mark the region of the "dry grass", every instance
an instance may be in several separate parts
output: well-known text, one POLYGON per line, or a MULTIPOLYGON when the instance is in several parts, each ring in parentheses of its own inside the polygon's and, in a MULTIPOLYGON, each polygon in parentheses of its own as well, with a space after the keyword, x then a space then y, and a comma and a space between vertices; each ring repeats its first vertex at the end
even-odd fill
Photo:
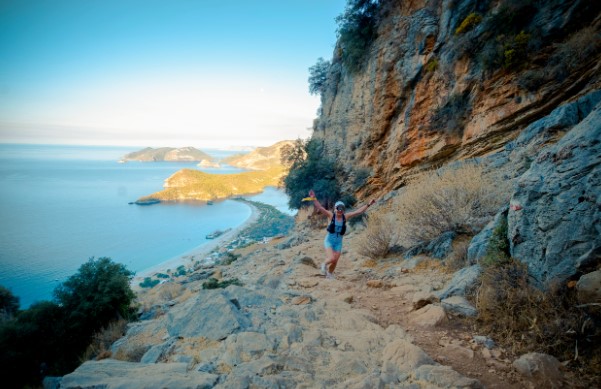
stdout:
POLYGON ((92 343, 88 347, 80 359, 82 363, 88 360, 94 359, 98 360, 111 357, 110 346, 117 340, 124 336, 128 322, 124 319, 119 319, 119 320, 111 322, 108 326, 94 335, 92 343))
POLYGON ((367 220, 367 227, 361 233, 357 239, 358 245, 358 253, 373 259, 385 257, 388 253, 390 249, 397 241, 397 237, 394 218, 388 211, 382 209, 370 214, 367 220))
POLYGON ((140 344, 136 344, 125 348, 123 347, 119 349, 113 357, 114 359, 123 361, 136 362, 140 362, 143 356, 148 350, 150 346, 140 344))
POLYGON ((449 272, 454 272, 460 270, 468 265, 467 260, 467 254, 468 248, 472 238, 471 236, 460 236, 453 241, 452 246, 452 251, 450 255, 445 259, 444 263, 446 267, 449 272))
POLYGON ((498 266, 489 266, 484 271, 475 298, 478 311, 477 325, 516 355, 533 351, 547 353, 555 356, 561 361, 568 361, 572 367, 585 374, 596 375, 601 374, 601 365, 594 363, 601 360, 601 310, 597 307, 579 307, 573 291, 564 286, 557 286, 546 292, 538 289, 528 283, 528 274, 526 265, 514 261, 498 266))
POLYGON ((472 163, 465 163, 458 167, 450 167, 427 174, 411 182, 395 200, 393 207, 398 218, 398 226, 400 234, 400 243, 407 247, 433 240, 446 231, 454 231, 460 234, 473 235, 478 232, 490 221, 501 205, 508 202, 510 182, 502 179, 495 174, 486 174, 483 165, 472 163))

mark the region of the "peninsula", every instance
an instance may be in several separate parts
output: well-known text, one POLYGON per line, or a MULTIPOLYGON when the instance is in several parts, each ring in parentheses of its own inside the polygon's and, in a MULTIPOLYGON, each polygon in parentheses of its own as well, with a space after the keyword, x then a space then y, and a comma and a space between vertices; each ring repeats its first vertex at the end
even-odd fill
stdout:
POLYGON ((136 201, 137 204, 148 204, 152 202, 179 201, 191 200, 202 201, 207 201, 260 192, 267 186, 279 186, 282 177, 288 172, 283 166, 274 166, 267 170, 261 171, 253 171, 231 174, 213 174, 191 169, 182 169, 165 180, 164 190, 155 193, 141 198, 136 201))

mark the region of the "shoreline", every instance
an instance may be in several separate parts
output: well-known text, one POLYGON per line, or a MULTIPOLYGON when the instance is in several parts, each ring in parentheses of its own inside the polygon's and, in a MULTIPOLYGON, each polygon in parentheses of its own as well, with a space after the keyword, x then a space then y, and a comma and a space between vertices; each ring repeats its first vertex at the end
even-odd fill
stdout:
POLYGON ((166 273, 168 269, 173 271, 182 265, 206 258, 213 250, 224 245, 233 240, 245 229, 258 221, 260 216, 260 212, 256 207, 251 204, 245 203, 251 210, 251 214, 246 220, 236 227, 226 232, 212 241, 203 244, 151 267, 138 272, 132 279, 130 283, 132 289, 136 290, 140 289, 139 283, 143 282, 146 277, 151 277, 159 273, 166 273))

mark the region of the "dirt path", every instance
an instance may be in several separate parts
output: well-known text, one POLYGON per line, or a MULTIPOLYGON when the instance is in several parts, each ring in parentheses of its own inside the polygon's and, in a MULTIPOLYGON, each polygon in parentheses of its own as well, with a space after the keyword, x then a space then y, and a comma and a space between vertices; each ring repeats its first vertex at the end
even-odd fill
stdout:
MULTIPOLYGON (((345 241, 345 248, 336 272, 336 279, 329 280, 322 276, 317 268, 324 256, 321 231, 306 231, 308 241, 286 250, 276 249, 277 241, 260 248, 262 258, 310 258, 317 267, 306 266, 292 276, 291 288, 321 299, 344 299, 349 302, 351 309, 362 309, 370 312, 382 328, 386 328, 393 323, 399 325, 412 335, 414 344, 418 346, 440 364, 451 366, 455 370, 468 377, 478 379, 486 388, 503 389, 531 388, 530 384, 517 375, 511 366, 511 359, 501 347, 495 347, 490 350, 474 341, 474 335, 481 335, 472 330, 473 325, 465 319, 447 314, 446 320, 435 326, 423 326, 411 319, 416 315, 412 300, 416 292, 427 290, 433 291, 441 288, 451 276, 440 268, 423 266, 415 269, 398 271, 399 259, 390 258, 375 262, 358 254, 356 244, 351 237, 345 241)), ((254 270, 270 272, 269 268, 261 269, 261 265, 255 265, 254 270)), ((252 247, 248 252, 254 251, 257 247, 252 247)))

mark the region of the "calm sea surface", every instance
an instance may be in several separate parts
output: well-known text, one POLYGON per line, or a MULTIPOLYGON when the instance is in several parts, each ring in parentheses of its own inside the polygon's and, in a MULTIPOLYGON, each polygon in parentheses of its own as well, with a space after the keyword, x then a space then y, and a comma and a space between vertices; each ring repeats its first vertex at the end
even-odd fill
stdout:
MULTIPOLYGON (((226 174, 242 171, 231 167, 220 169, 199 169, 195 163, 150 163, 130 162, 121 164, 117 162, 124 154, 141 148, 70 146, 0 145, 0 285, 7 287, 20 298, 21 308, 26 308, 36 301, 50 299, 56 285, 75 273, 80 265, 92 257, 109 257, 136 272, 149 268, 207 242, 204 236, 218 229, 234 228, 244 222, 251 214, 250 208, 242 203, 230 200, 216 202, 212 207, 190 204, 163 204, 148 206, 128 205, 139 197, 161 190, 164 180, 179 169, 192 168, 214 173, 226 174)), ((287 208, 288 199, 284 192, 268 187, 264 193, 247 198, 276 206, 281 211, 291 213, 287 208)), ((202 150, 218 158, 235 153, 213 150, 202 150)))

